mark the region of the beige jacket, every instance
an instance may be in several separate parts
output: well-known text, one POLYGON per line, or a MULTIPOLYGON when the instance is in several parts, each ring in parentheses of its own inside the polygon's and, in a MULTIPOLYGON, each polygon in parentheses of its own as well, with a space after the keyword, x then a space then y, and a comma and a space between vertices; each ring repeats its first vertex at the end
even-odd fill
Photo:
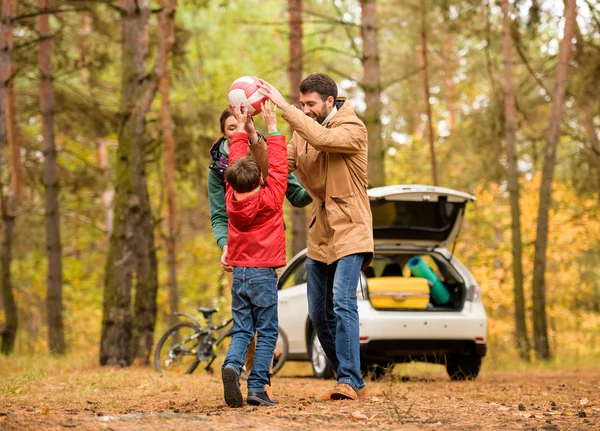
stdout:
MULTIPOLYGON (((292 105, 283 112, 283 117, 295 131, 288 145, 288 170, 294 173, 313 199, 313 204, 308 236, 308 257, 314 260, 330 264, 345 256, 358 253, 367 253, 363 268, 372 260, 374 247, 373 242, 372 217, 367 192, 367 158, 368 145, 366 128, 345 98, 337 98, 338 112, 323 126, 292 105)), ((257 144, 250 147, 266 175, 267 158, 266 144, 263 140, 257 144)))

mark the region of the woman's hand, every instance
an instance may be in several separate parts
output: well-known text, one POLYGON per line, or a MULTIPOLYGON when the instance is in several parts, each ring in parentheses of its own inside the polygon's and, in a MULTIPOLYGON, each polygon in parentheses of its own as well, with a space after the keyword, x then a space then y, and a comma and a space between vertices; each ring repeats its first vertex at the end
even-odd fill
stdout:
POLYGON ((224 271, 226 272, 230 272, 234 271, 232 266, 228 264, 228 246, 224 244, 220 262, 224 271))
POLYGON ((267 127, 268 133, 277 132, 277 116, 275 110, 271 108, 271 101, 266 101, 261 105, 262 107, 261 112, 263 120, 267 127))
POLYGON ((259 89, 259 92, 269 98, 271 102, 272 102, 279 108, 283 110, 289 106, 289 104, 283 97, 279 91, 272 85, 265 81, 261 80, 257 85, 259 89))

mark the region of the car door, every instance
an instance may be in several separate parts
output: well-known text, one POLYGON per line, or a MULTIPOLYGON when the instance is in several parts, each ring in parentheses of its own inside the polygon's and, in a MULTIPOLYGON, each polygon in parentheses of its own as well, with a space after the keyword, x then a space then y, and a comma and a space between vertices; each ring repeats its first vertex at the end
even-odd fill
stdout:
POLYGON ((282 274, 279 284, 279 298, 278 302, 279 308, 279 325, 283 330, 287 337, 289 350, 288 354, 295 355, 301 355, 306 353, 306 324, 308 317, 307 289, 305 264, 306 256, 304 255, 294 259, 282 274))

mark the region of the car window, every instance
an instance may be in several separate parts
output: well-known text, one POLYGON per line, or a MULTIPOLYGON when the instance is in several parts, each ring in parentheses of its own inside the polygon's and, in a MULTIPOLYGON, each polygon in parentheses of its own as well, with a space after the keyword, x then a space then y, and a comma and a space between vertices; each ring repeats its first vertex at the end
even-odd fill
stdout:
POLYGON ((297 263, 292 270, 285 275, 285 279, 282 279, 280 283, 280 289, 284 289, 295 286, 301 284, 306 283, 306 279, 305 260, 301 260, 303 261, 297 263))

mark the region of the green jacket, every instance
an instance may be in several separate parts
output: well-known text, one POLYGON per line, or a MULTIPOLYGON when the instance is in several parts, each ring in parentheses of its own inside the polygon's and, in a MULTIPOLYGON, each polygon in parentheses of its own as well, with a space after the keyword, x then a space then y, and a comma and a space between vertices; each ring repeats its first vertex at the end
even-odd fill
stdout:
MULTIPOLYGON (((225 197, 225 183, 223 175, 219 169, 212 168, 215 163, 212 163, 208 175, 208 192, 210 211, 210 218, 214 236, 218 245, 222 250, 224 245, 227 245, 228 237, 228 218, 226 210, 225 197)), ((288 187, 286 193, 286 197, 291 204, 295 207, 305 207, 311 203, 312 199, 306 190, 300 184, 294 174, 288 174, 288 187)), ((218 145, 219 155, 229 155, 225 152, 224 145, 224 139, 216 141, 213 147, 218 145)), ((217 154, 211 151, 211 159, 213 153, 217 154)))

